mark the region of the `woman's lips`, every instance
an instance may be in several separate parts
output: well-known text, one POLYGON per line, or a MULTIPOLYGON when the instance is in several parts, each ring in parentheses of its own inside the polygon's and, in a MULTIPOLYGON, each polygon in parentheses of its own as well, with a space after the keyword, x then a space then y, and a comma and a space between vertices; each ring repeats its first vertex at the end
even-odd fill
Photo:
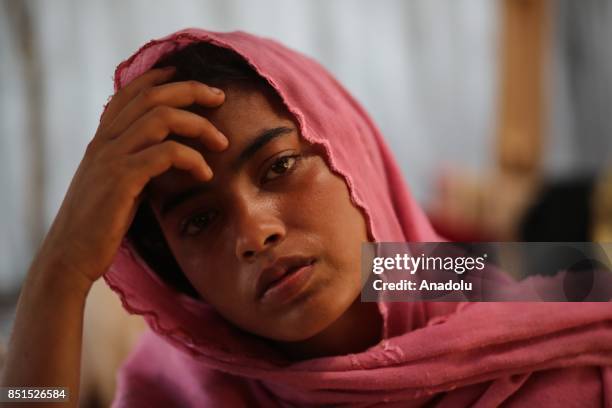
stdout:
MULTIPOLYGON (((279 304, 284 303, 290 300, 300 293, 313 274, 315 259, 303 259, 296 262, 294 260, 294 265, 284 268, 284 273, 277 278, 266 284, 261 293, 260 298, 261 302, 270 304, 273 303, 279 304)), ((267 273, 264 271, 264 275, 267 273)))

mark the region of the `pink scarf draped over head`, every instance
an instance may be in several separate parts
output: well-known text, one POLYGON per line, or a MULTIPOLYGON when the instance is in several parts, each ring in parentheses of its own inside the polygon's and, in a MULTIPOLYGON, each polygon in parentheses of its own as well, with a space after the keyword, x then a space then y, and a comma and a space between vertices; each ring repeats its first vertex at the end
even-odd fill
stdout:
MULTIPOLYGON (((118 293, 127 312, 143 315, 151 330, 145 333, 119 373, 114 407, 191 406, 284 406, 437 406, 442 407, 551 405, 612 406, 612 308, 610 304, 508 303, 378 303, 384 322, 383 341, 364 352, 292 362, 285 361, 267 342, 236 329, 208 305, 176 292, 157 278, 125 238, 111 267, 104 277, 109 286, 118 293)), ((161 58, 194 42, 207 42, 236 51, 276 90, 297 121, 304 139, 324 146, 330 166, 345 178, 354 203, 365 211, 372 241, 440 241, 406 186, 402 174, 385 141, 365 111, 337 81, 315 61, 272 40, 241 32, 220 33, 188 28, 147 44, 118 66, 115 75, 116 91, 149 69, 161 58)))

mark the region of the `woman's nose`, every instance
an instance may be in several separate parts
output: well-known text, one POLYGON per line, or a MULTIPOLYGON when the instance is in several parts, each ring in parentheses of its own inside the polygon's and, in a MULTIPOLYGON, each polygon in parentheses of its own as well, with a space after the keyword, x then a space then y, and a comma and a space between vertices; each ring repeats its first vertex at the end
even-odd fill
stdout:
POLYGON ((273 210, 265 207, 256 208, 247 205, 242 208, 236 216, 236 230, 237 234, 236 241, 236 255, 239 259, 250 262, 256 259, 257 255, 277 245, 284 239, 286 232, 284 224, 273 210))

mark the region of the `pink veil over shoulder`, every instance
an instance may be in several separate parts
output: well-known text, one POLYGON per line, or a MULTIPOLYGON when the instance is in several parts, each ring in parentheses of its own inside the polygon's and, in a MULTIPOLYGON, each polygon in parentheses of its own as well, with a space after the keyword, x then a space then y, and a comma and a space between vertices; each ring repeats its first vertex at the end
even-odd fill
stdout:
MULTIPOLYGON (((383 341, 361 353, 287 362, 265 342, 232 326, 209 305, 180 294, 162 282, 137 254, 126 237, 104 279, 120 297, 127 312, 143 315, 151 330, 145 333, 118 375, 118 388, 114 403, 116 407, 186 406, 281 406, 285 407, 304 406, 441 406, 536 406, 557 405, 594 406, 593 401, 612 408, 612 306, 608 303, 378 303, 384 322, 383 341)), ((392 154, 382 136, 365 111, 337 81, 315 61, 272 40, 241 32, 220 33, 188 28, 148 43, 119 65, 115 74, 115 90, 120 89, 163 57, 194 42, 207 42, 236 51, 275 89, 298 122, 303 138, 324 147, 331 167, 345 178, 353 200, 365 212, 372 241, 441 241, 410 193, 392 154)))

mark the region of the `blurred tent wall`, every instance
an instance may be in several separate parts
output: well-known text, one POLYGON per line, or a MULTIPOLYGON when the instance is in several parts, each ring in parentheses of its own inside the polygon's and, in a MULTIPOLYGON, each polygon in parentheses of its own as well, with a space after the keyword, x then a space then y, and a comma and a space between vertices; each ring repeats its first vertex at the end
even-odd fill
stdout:
POLYGON ((559 0, 553 3, 556 7, 553 34, 555 39, 554 62, 554 79, 552 91, 552 134, 560 143, 551 144, 552 153, 547 158, 552 174, 590 173, 599 172, 612 161, 612 48, 610 44, 612 37, 612 2, 605 0, 589 0, 577 2, 572 0, 559 0))

